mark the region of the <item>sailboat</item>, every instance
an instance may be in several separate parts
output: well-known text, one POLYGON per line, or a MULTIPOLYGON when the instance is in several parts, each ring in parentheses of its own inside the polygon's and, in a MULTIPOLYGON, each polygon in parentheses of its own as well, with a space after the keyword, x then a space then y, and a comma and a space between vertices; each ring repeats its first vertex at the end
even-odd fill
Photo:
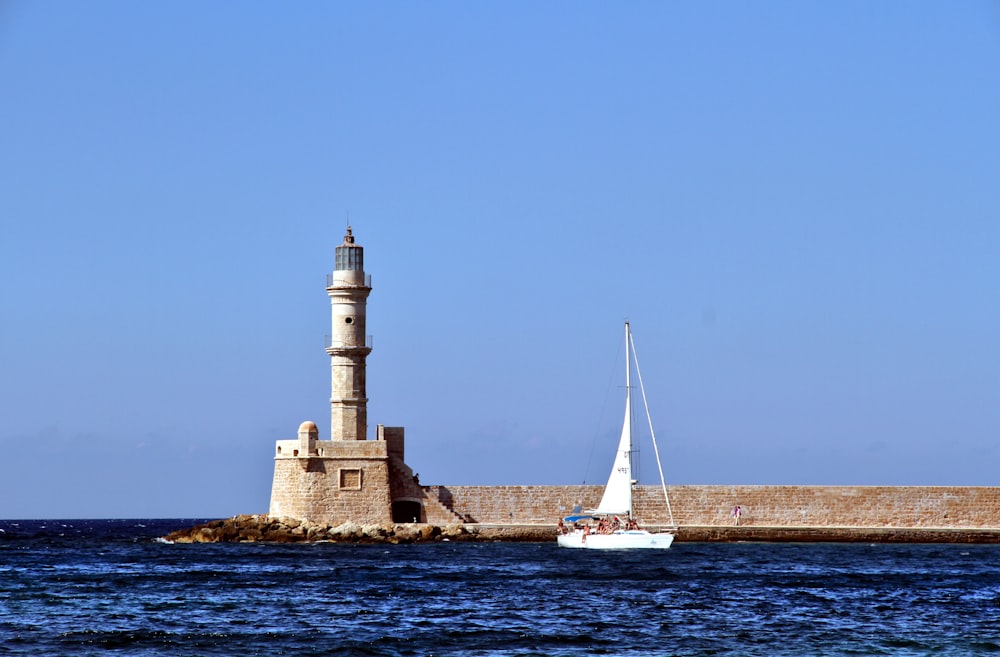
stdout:
POLYGON ((632 362, 634 362, 639 381, 639 386, 652 440, 664 496, 671 526, 675 526, 643 386, 629 323, 625 322, 626 353, 626 388, 625 415, 616 457, 600 503, 596 509, 587 510, 584 515, 575 515, 564 518, 557 540, 559 547, 594 549, 668 549, 674 540, 674 531, 653 532, 639 528, 634 517, 633 508, 633 486, 637 483, 633 478, 632 395, 631 376, 632 362), (596 527, 591 526, 592 521, 598 521, 596 527))

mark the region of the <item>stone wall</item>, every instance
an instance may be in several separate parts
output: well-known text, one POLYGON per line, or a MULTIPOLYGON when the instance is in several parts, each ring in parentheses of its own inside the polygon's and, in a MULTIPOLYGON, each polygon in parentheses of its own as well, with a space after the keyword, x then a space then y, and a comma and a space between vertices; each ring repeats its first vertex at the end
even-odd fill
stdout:
MULTIPOLYGON (((1000 528, 1000 487, 790 486, 668 486, 675 523, 684 526, 731 526, 733 506, 740 505, 742 510, 741 526, 817 527, 903 527, 1000 528)), ((573 511, 575 505, 590 509, 599 502, 604 486, 425 486, 424 491, 427 499, 447 508, 468 522, 496 524, 523 524, 552 523, 573 511)), ((635 494, 636 516, 646 525, 666 525, 669 518, 659 486, 637 486, 635 494)))
MULTIPOLYGON (((391 522, 391 503, 389 485, 388 459, 340 458, 314 458, 276 458, 269 515, 276 517, 289 517, 336 524, 349 520, 366 523, 391 522)), ((363 441, 352 441, 351 447, 355 447, 363 441)))
POLYGON ((280 440, 276 442, 275 465, 269 509, 269 515, 278 518, 284 517, 323 523, 337 523, 348 521, 363 523, 384 523, 393 520, 393 501, 407 501, 418 510, 406 509, 407 514, 417 515, 424 496, 411 470, 404 462, 404 428, 377 426, 376 440, 341 440, 321 441, 317 439, 318 431, 315 424, 309 421, 301 423, 297 440, 280 440))

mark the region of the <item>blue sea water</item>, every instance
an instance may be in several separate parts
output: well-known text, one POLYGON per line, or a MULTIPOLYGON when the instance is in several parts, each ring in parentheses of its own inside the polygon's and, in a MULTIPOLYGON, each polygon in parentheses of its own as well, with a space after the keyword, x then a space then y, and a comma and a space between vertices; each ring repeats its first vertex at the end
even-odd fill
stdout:
POLYGON ((956 545, 677 543, 668 551, 598 552, 559 549, 553 544, 447 543, 409 545, 277 544, 164 544, 154 539, 174 529, 197 523, 193 520, 0 521, 0 655, 114 655, 147 657, 165 655, 444 655, 485 657, 523 655, 983 655, 1000 653, 1000 546, 956 545))

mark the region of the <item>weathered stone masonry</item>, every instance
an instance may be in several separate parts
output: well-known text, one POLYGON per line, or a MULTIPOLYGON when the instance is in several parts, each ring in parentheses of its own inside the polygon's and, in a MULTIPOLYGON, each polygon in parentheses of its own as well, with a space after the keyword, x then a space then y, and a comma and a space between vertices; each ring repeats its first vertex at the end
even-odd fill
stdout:
MULTIPOLYGON (((857 527, 1000 528, 1000 487, 848 486, 739 486, 684 485, 667 487, 677 525, 727 526, 733 524, 732 509, 738 504, 742 510, 741 525, 791 527, 857 527)), ((593 508, 599 502, 604 486, 431 486, 423 488, 428 497, 442 502, 466 521, 495 524, 525 524, 550 523, 571 512, 576 505, 593 508)), ((635 513, 640 522, 649 525, 667 525, 668 517, 661 489, 657 486, 637 486, 635 490, 635 513)))

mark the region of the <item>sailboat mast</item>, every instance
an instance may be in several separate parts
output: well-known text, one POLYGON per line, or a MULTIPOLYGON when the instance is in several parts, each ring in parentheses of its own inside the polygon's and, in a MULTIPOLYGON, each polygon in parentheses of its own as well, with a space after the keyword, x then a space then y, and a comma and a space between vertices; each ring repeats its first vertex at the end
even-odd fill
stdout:
POLYGON ((626 347, 626 389, 625 412, 620 436, 613 465, 599 507, 590 512, 601 515, 633 515, 633 447, 632 424, 631 375, 631 361, 634 355, 634 349, 630 342, 630 329, 627 322, 625 327, 626 347))
POLYGON ((633 483, 635 476, 634 470, 633 449, 633 440, 631 428, 632 417, 631 394, 631 355, 630 348, 631 342, 630 325, 628 321, 625 322, 625 335, 626 392, 625 426, 628 428, 628 444, 627 448, 628 476, 628 514, 630 519, 634 517, 633 508, 633 483))

